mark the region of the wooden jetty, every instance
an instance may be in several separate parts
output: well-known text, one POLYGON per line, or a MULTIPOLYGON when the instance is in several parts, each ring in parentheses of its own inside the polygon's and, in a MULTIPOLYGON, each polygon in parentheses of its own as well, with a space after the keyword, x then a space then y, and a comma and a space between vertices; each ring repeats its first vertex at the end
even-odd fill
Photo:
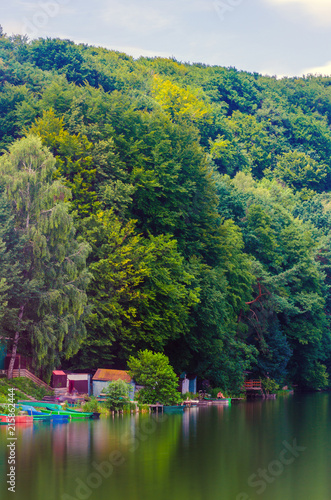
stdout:
POLYGON ((149 409, 149 412, 153 412, 158 413, 160 410, 163 414, 163 409, 164 405, 160 404, 150 404, 148 405, 149 409))

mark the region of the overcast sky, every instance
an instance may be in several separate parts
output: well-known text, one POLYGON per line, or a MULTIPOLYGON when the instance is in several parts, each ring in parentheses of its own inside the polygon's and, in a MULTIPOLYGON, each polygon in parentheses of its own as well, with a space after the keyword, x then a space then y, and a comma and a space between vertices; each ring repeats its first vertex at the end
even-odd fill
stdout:
POLYGON ((31 38, 44 37, 58 37, 123 51, 135 57, 160 55, 186 62, 201 62, 212 65, 233 66, 239 69, 271 75, 300 75, 310 73, 331 74, 331 0, 93 0, 40 0, 36 2, 23 0, 0 0, 0 23, 7 34, 19 33, 26 34, 31 38))

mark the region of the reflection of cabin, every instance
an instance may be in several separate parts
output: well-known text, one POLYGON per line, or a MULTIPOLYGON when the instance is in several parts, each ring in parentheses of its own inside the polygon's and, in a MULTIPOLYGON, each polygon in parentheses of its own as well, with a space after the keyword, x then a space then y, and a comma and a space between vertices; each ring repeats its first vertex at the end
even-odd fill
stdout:
POLYGON ((123 370, 105 369, 98 369, 94 376, 92 380, 93 390, 93 395, 96 397, 100 396, 102 390, 106 388, 110 382, 116 381, 118 380, 122 380, 130 384, 131 388, 129 393, 130 399, 133 399, 135 391, 135 383, 131 377, 127 372, 123 370))
POLYGON ((244 384, 244 390, 245 388, 247 398, 263 397, 264 395, 261 380, 257 379, 256 380, 250 379, 251 380, 246 380, 244 384))

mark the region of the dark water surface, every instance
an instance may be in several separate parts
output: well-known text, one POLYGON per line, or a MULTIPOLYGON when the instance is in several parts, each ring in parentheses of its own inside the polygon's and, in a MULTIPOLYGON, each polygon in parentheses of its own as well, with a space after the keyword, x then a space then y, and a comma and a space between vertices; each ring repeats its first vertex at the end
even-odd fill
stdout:
POLYGON ((157 418, 147 415, 127 416, 57 425, 39 423, 26 427, 16 426, 16 493, 7 492, 6 477, 8 469, 7 427, 0 425, 0 498, 20 500, 228 500, 331 500, 331 394, 315 394, 283 397, 273 400, 239 404, 228 407, 212 407, 188 410, 182 415, 170 415, 157 418))

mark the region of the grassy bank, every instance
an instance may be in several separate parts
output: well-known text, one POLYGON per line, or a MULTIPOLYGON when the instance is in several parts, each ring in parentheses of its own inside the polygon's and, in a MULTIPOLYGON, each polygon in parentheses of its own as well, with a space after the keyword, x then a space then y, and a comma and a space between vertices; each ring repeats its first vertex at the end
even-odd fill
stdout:
POLYGON ((7 398, 8 393, 8 389, 15 388, 16 399, 26 399, 26 395, 30 396, 36 399, 42 399, 46 395, 51 395, 54 393, 42 387, 37 386, 33 381, 25 377, 20 377, 9 380, 6 378, 0 378, 0 397, 2 401, 3 398, 7 398))

